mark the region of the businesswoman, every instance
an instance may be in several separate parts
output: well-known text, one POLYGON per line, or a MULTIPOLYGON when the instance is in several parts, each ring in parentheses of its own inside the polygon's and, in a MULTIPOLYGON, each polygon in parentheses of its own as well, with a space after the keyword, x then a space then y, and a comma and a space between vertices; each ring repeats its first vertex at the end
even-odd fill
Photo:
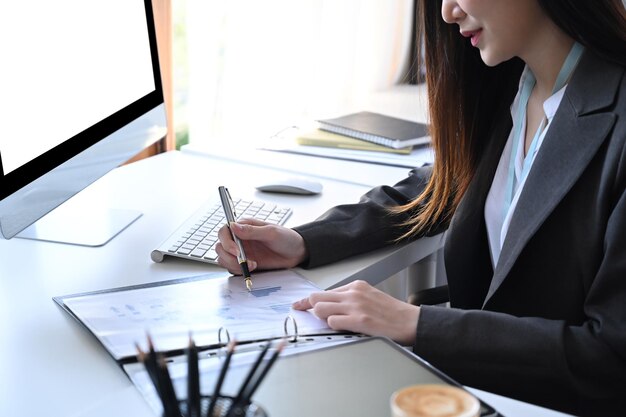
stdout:
MULTIPOLYGON (((451 308, 411 305, 395 299, 360 281, 295 302, 295 309, 310 309, 334 328, 387 336, 401 343, 413 345, 413 351, 464 384, 576 414, 605 416, 626 414, 626 192, 626 14, 621 0, 424 0, 419 2, 435 159, 434 166, 415 170, 397 185, 374 188, 357 204, 335 207, 314 222, 291 229, 246 220, 232 228, 243 241, 253 268, 313 267, 397 242, 447 230, 445 258, 451 308)), ((226 230, 220 231, 219 262, 235 274, 239 270, 235 257, 237 250, 226 230)))

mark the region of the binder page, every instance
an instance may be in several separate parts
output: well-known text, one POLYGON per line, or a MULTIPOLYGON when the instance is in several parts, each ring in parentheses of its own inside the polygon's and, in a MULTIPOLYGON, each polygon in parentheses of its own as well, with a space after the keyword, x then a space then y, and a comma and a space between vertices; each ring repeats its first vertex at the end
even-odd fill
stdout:
MULTIPOLYGON (((242 276, 226 276, 222 274, 210 274, 172 281, 155 283, 148 286, 130 287, 101 292, 62 297, 55 299, 89 329, 100 341, 116 360, 136 356, 136 344, 147 350, 146 333, 150 334, 158 351, 182 350, 188 346, 190 332, 198 346, 209 346, 219 343, 218 334, 221 328, 227 329, 230 337, 245 341, 280 337, 284 336, 286 324, 289 335, 293 332, 293 322, 297 322, 298 334, 303 335, 310 334, 333 333, 326 323, 309 312, 296 311, 291 308, 292 303, 320 289, 294 271, 284 270, 253 274, 253 290, 247 291, 242 276), (287 316, 294 318, 285 322, 287 316)), ((223 331, 221 343, 226 341, 226 335, 223 331)))

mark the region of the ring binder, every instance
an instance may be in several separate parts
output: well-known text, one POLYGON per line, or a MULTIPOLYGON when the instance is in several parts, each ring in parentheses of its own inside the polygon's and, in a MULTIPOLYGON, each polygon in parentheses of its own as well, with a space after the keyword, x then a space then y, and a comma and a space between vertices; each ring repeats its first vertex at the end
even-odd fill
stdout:
POLYGON ((224 345, 228 344, 231 340, 230 334, 227 328, 223 326, 218 329, 218 342, 220 345, 224 345), (226 342, 222 342, 222 332, 223 330, 226 336, 226 342))
POLYGON ((321 334, 338 334, 328 324, 311 313, 291 309, 291 303, 319 289, 294 271, 283 270, 255 274, 255 289, 252 293, 248 291, 241 279, 224 273, 203 275, 162 282, 56 297, 55 301, 89 330, 104 346, 117 362, 126 363, 135 360, 135 343, 149 330, 154 340, 169 357, 183 352, 188 343, 188 333, 193 331, 199 349, 203 352, 224 347, 231 339, 237 339, 238 344, 254 343, 263 340, 272 340, 287 336, 291 343, 299 341, 302 337, 321 334), (286 315, 292 316, 285 324, 286 315))
POLYGON ((297 342, 298 340, 298 330, 297 321, 291 315, 287 315, 283 323, 284 333, 285 338, 290 339, 288 338, 292 335, 288 332, 288 323, 291 321, 293 324, 294 331, 292 340, 288 340, 291 342, 297 342))
MULTIPOLYGON (((185 353, 189 346, 192 332, 197 342, 193 343, 194 356, 206 365, 199 370, 205 374, 227 356, 226 345, 237 340, 239 363, 278 339, 284 339, 279 348, 291 351, 313 350, 325 346, 350 342, 365 336, 331 329, 327 323, 310 312, 292 310, 291 305, 293 300, 302 298, 319 289, 294 271, 282 270, 255 274, 256 291, 249 292, 240 278, 222 273, 208 274, 153 283, 54 297, 54 301, 89 331, 124 370, 157 414, 164 412, 154 382, 155 371, 147 371, 137 355, 137 349, 146 350, 146 344, 140 341, 148 331, 159 350, 162 364, 150 366, 151 370, 158 369, 164 375, 163 364, 172 369, 176 385, 185 387, 184 378, 196 374, 194 362, 185 353)), ((250 397, 258 385, 256 378, 244 394, 250 397)), ((197 396, 193 394, 193 410, 198 410, 197 396)), ((168 397, 172 396, 168 387, 168 397)))

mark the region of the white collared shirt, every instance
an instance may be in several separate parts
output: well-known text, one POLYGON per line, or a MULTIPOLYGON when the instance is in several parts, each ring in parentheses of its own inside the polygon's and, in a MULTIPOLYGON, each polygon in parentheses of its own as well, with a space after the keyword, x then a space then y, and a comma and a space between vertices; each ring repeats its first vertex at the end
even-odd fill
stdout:
MULTIPOLYGON (((531 71, 526 66, 520 79, 518 92, 511 107, 514 123, 499 162, 486 202, 484 212, 492 262, 494 270, 498 262, 503 244, 507 235, 508 229, 520 195, 524 187, 525 181, 528 175, 521 179, 522 168, 524 164, 525 140, 525 134, 520 135, 520 141, 515 158, 515 177, 517 186, 514 190, 512 202, 505 216, 501 216, 505 206, 505 189, 507 182, 513 144, 517 111, 519 110, 520 92, 525 79, 531 71)), ((542 104, 547 120, 546 125, 538 139, 534 153, 526 156, 531 159, 530 172, 535 159, 540 149, 546 134, 550 127, 553 118, 562 100, 567 84, 551 96, 542 104)), ((526 133, 526 122, 525 117, 522 123, 521 131, 526 133)))

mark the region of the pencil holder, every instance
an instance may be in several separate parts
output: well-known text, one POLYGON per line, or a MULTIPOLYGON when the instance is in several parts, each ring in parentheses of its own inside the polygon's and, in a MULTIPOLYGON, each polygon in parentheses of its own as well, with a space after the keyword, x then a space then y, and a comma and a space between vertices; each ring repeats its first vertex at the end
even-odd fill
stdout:
MULTIPOLYGON (((212 415, 207 417, 268 417, 268 415, 263 408, 254 403, 249 403, 239 408, 230 411, 234 400, 233 396, 220 396, 217 400, 212 415)), ((201 411, 200 416, 207 416, 208 409, 211 401, 211 396, 201 396, 201 411)), ((179 403, 180 415, 183 417, 190 417, 188 407, 187 400, 180 400, 179 403)))

